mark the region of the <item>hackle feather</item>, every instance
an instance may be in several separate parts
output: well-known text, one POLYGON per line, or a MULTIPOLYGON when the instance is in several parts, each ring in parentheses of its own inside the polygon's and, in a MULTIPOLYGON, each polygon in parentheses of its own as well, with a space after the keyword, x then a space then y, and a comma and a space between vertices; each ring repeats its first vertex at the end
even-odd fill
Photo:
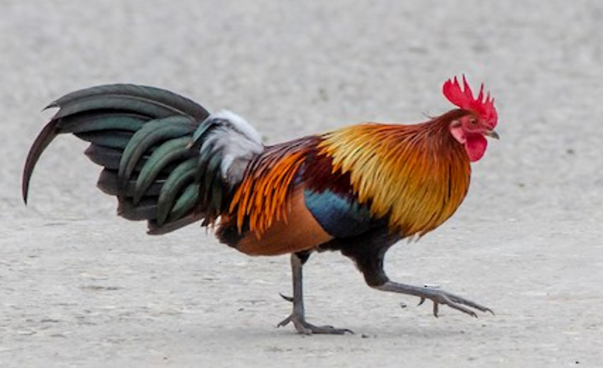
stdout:
POLYGON ((324 141, 319 144, 320 154, 329 156, 333 161, 332 172, 349 174, 351 186, 360 204, 368 204, 373 218, 389 218, 389 226, 404 237, 421 236, 439 226, 454 213, 463 200, 468 190, 471 170, 466 152, 451 136, 447 130, 451 121, 465 113, 456 109, 452 114, 447 114, 430 122, 414 125, 384 124, 369 124, 357 125, 333 131, 324 135, 324 141))

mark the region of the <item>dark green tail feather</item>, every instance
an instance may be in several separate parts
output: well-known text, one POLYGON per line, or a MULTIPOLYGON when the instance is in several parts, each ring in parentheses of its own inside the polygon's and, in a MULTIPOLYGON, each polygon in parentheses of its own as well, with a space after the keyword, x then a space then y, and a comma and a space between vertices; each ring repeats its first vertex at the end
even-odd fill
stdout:
POLYGON ((120 162, 119 173, 119 184, 124 188, 126 182, 130 179, 139 160, 151 147, 156 146, 168 141, 186 136, 190 136, 190 142, 192 145, 192 135, 197 126, 191 118, 176 116, 162 119, 158 119, 150 121, 134 134, 125 148, 120 162))
MULTIPOLYGON (((181 115, 191 117, 200 122, 207 118, 209 114, 202 106, 189 99, 165 90, 153 87, 127 84, 112 84, 87 88, 70 93, 54 101, 47 107, 58 107, 63 108, 67 105, 73 106, 72 109, 76 109, 83 103, 93 98, 99 99, 101 98, 107 102, 98 109, 115 109, 116 106, 106 99, 115 97, 127 99, 131 101, 138 101, 141 103, 149 103, 158 107, 163 107, 170 112, 163 115, 148 115, 149 117, 158 118, 173 115, 181 115)), ((133 106, 127 103, 126 110, 133 110, 133 106)))
POLYGON ((157 222, 161 224, 165 223, 175 203, 175 201, 178 195, 186 185, 194 182, 196 163, 197 159, 188 159, 172 171, 161 187, 158 199, 157 214, 157 222))
POLYGON ((123 150, 131 139, 133 135, 132 133, 127 131, 113 130, 105 130, 101 131, 82 132, 75 135, 79 138, 85 141, 89 142, 93 145, 101 147, 109 148, 113 148, 123 150))
MULTIPOLYGON (((200 193, 190 168, 196 166, 190 159, 199 154, 192 145, 193 132, 210 115, 204 108, 190 100, 167 91, 151 87, 118 84, 95 87, 71 93, 53 102, 49 107, 59 107, 59 111, 45 127, 36 139, 29 153, 23 173, 22 194, 26 204, 31 176, 39 157, 57 135, 70 132, 91 143, 85 153, 92 161, 105 167, 99 178, 98 187, 106 193, 117 196, 119 201, 118 214, 130 220, 149 220, 150 233, 157 234, 169 232, 206 217, 199 209, 220 210, 210 204, 198 204, 200 193), (179 183, 172 177, 170 186, 164 190, 159 212, 158 204, 166 179, 175 171, 181 171, 185 176, 179 183), (167 150, 156 152, 164 145, 177 147, 177 154, 167 150), (186 137, 190 137, 190 144, 185 144, 186 137)), ((222 206, 224 192, 213 200, 222 206)), ((215 163, 210 170, 206 168, 207 174, 216 175, 215 163)))
POLYGON ((131 132, 133 133, 139 130, 149 119, 149 118, 142 115, 121 113, 120 114, 110 113, 100 113, 92 112, 82 113, 70 116, 69 119, 63 119, 61 122, 61 133, 80 133, 104 130, 118 130, 131 132))
POLYGON ((157 148, 149 158, 149 163, 143 166, 138 175, 135 188, 134 203, 136 203, 144 196, 148 189, 157 179, 167 166, 177 161, 179 167, 185 164, 181 161, 191 156, 192 151, 189 146, 191 137, 185 135, 185 137, 172 139, 167 141, 157 148))

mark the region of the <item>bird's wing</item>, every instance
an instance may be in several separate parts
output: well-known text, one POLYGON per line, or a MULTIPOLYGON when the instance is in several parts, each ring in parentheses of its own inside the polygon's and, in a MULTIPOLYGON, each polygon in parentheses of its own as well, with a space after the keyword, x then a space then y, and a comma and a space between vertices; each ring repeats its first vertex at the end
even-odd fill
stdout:
POLYGON ((317 148, 323 140, 318 136, 310 136, 269 147, 248 166, 248 170, 231 203, 230 218, 224 218, 218 233, 219 239, 245 253, 256 255, 272 255, 296 252, 312 249, 335 237, 345 237, 354 236, 368 230, 375 225, 375 219, 371 217, 368 206, 360 205, 352 193, 348 175, 340 172, 334 172, 330 157, 318 154, 317 148))

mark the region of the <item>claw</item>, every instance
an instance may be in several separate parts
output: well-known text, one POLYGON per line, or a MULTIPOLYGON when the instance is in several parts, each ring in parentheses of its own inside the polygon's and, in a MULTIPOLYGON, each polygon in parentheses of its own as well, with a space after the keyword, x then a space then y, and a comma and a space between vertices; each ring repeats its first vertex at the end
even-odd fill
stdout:
POLYGON ((421 297, 420 300, 420 301, 417 306, 421 306, 425 301, 426 299, 425 297, 421 297))
POLYGON ((286 296, 281 293, 278 294, 285 300, 292 303, 294 302, 294 298, 292 297, 286 296))
POLYGON ((292 319, 292 317, 290 316, 278 323, 276 327, 278 328, 283 327, 290 323, 292 319))
POLYGON ((433 305, 433 313, 436 318, 440 317, 438 315, 439 309, 438 305, 440 305, 436 302, 434 302, 433 305))

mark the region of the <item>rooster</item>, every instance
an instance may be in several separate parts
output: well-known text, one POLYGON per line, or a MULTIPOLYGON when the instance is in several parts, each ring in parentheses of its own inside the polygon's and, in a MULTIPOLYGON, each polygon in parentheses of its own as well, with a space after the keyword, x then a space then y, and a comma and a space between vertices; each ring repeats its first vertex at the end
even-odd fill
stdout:
POLYGON ((440 304, 475 317, 479 312, 492 312, 489 308, 440 289, 408 285, 389 280, 383 269, 384 257, 388 249, 401 239, 416 239, 435 229, 453 215, 468 192, 472 163, 481 159, 487 147, 486 137, 498 138, 495 128, 498 120, 493 98, 484 94, 483 83, 476 98, 463 75, 461 83, 456 77, 443 83, 443 94, 456 108, 428 121, 413 125, 368 123, 350 126, 270 146, 263 145, 260 134, 244 119, 227 110, 211 114, 195 102, 165 90, 145 86, 122 84, 97 86, 68 94, 48 105, 58 110, 33 143, 24 167, 22 193, 26 205, 31 175, 41 154, 58 134, 71 133, 91 144, 84 153, 102 168, 97 187, 118 200, 118 215, 129 220, 147 220, 149 234, 156 235, 168 233, 195 222, 214 228, 219 241, 247 255, 258 256, 291 255, 293 297, 282 296, 293 304, 292 313, 277 326, 292 324, 299 333, 345 334, 349 329, 313 325, 306 321, 303 299, 302 268, 313 252, 338 251, 352 259, 370 287, 378 290, 415 296, 433 302, 433 313, 437 318, 440 304))

